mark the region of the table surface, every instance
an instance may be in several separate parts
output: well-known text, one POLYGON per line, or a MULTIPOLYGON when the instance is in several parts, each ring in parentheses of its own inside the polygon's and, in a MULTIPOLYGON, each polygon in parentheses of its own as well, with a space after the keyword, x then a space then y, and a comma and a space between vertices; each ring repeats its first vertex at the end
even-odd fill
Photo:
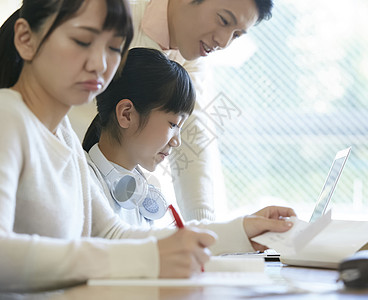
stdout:
POLYGON ((111 300, 118 299, 167 300, 172 299, 179 300, 192 300, 197 299, 206 300, 223 299, 221 300, 244 299, 270 299, 274 300, 283 299, 298 299, 311 300, 322 299, 326 300, 339 299, 368 299, 368 289, 360 290, 349 290, 344 288, 342 282, 337 282, 338 272, 334 270, 294 267, 282 265, 280 262, 266 262, 265 272, 276 284, 272 286, 242 287, 223 287, 219 286, 197 287, 136 287, 114 286, 93 286, 81 285, 61 290, 43 292, 39 293, 21 294, 17 293, 0 293, 0 300, 28 299, 33 300, 73 300, 88 299, 111 300))

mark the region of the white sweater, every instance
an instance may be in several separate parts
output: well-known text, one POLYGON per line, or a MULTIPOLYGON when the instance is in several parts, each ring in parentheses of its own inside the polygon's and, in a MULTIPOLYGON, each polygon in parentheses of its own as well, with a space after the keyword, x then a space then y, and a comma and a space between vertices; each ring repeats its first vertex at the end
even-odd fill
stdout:
MULTIPOLYGON (((108 202, 93 183, 81 145, 66 116, 60 124, 54 136, 27 107, 18 93, 9 89, 0 89, 0 226, 0 289, 23 289, 46 288, 84 281, 92 278, 157 277, 159 273, 159 258, 156 239, 170 235, 176 229, 137 229, 122 223, 118 216, 114 214, 108 202)), ((252 251, 251 246, 243 230, 241 218, 222 224, 198 224, 198 226, 215 231, 220 238, 211 251, 215 254, 234 251, 252 251)))

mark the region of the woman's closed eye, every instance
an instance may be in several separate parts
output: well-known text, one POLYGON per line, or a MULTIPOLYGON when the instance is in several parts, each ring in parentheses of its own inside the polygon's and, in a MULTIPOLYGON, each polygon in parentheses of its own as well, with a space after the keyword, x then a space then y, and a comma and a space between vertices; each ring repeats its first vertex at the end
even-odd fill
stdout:
POLYGON ((78 45, 83 47, 87 47, 91 45, 91 42, 85 42, 77 39, 73 39, 76 43, 78 45))
POLYGON ((112 51, 117 52, 121 54, 123 50, 124 44, 124 39, 121 37, 114 37, 114 39, 109 43, 109 47, 112 51))
MULTIPOLYGON (((74 40, 77 44, 78 45, 84 48, 86 48, 90 46, 91 44, 90 42, 86 43, 87 42, 82 42, 82 41, 74 39, 74 40)), ((118 53, 121 54, 122 50, 122 48, 121 47, 117 47, 109 46, 110 50, 118 53)))
POLYGON ((121 54, 122 53, 122 49, 120 46, 119 48, 110 46, 110 49, 113 51, 121 54))
MULTIPOLYGON (((92 43, 93 42, 87 42, 77 39, 73 39, 77 45, 81 46, 81 47, 85 48, 89 47, 92 43)), ((109 46, 109 49, 120 54, 122 53, 122 46, 117 46, 119 47, 113 46, 109 46)))

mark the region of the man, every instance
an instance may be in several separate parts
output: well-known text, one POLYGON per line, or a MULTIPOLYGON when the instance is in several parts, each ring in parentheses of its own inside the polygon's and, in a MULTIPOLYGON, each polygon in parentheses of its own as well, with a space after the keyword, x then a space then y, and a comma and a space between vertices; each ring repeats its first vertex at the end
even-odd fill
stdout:
POLYGON ((233 40, 243 35, 253 26, 263 20, 271 18, 272 0, 130 0, 135 31, 131 47, 146 47, 158 49, 165 52, 172 59, 183 65, 190 75, 196 88, 197 100, 195 110, 182 131, 182 147, 170 158, 171 171, 177 203, 185 220, 198 219, 214 219, 214 198, 218 182, 215 177, 221 176, 221 172, 215 130, 205 111, 211 100, 206 97, 205 67, 205 57, 214 51, 225 48, 230 45, 233 40))

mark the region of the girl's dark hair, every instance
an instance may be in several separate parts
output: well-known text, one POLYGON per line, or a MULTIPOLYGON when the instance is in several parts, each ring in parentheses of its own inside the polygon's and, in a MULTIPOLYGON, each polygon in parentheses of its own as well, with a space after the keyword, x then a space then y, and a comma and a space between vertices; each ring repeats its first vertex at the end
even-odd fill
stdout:
MULTIPOLYGON (((39 31, 47 19, 51 16, 55 15, 56 17, 53 23, 44 37, 39 46, 40 47, 53 31, 64 22, 73 17, 85 0, 23 0, 23 6, 13 13, 0 28, 0 88, 7 88, 13 86, 17 81, 23 66, 23 61, 17 52, 14 43, 14 27, 15 23, 18 18, 23 18, 28 22, 31 29, 35 32, 39 31)), ((118 33, 125 37, 125 44, 123 50, 122 57, 128 49, 133 36, 133 27, 129 5, 126 0, 106 0, 107 14, 103 29, 109 30, 116 29, 118 33)))
POLYGON ((187 72, 181 65, 174 61, 168 59, 166 55, 157 50, 145 48, 134 48, 129 50, 125 65, 120 75, 113 80, 105 91, 97 97, 97 105, 98 113, 87 130, 83 142, 83 148, 87 151, 95 144, 99 141, 101 131, 107 131, 111 137, 119 143, 121 142, 120 127, 116 118, 116 106, 120 100, 125 99, 131 100, 140 116, 140 128, 144 127, 152 110, 157 109, 168 112, 176 113, 184 113, 191 114, 194 108, 195 100, 195 91, 191 80, 187 72))

